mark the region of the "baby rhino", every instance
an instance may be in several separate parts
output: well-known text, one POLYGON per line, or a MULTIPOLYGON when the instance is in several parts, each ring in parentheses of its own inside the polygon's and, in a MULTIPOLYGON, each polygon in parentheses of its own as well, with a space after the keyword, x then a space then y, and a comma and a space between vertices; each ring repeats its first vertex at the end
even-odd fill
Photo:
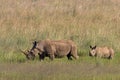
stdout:
POLYGON ((93 56, 97 57, 104 58, 112 59, 114 55, 114 50, 112 48, 106 47, 99 47, 93 46, 95 47, 90 46, 89 56, 93 56))

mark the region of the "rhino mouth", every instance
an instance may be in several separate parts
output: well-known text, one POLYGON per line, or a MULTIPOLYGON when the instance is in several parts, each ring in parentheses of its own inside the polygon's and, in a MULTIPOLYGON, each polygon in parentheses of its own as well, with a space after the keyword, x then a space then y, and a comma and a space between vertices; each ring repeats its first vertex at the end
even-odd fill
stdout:
POLYGON ((35 55, 31 52, 29 52, 26 56, 28 60, 34 60, 35 59, 35 55))

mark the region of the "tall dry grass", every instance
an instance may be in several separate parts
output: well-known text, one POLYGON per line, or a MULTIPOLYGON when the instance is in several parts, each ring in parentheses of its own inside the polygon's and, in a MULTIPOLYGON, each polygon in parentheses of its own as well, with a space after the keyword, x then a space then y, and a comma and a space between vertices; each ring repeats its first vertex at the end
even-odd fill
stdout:
POLYGON ((14 53, 18 52, 17 48, 21 48, 24 49, 29 48, 33 45, 30 43, 34 40, 45 39, 49 38, 50 39, 56 39, 54 40, 63 39, 72 39, 77 44, 79 51, 85 51, 89 49, 89 45, 106 45, 114 48, 116 50, 114 51, 119 51, 120 43, 120 22, 120 8, 119 4, 120 4, 119 0, 66 0, 68 1, 62 0, 13 0, 0 0, 0 52, 3 53, 10 53, 14 52, 14 53))

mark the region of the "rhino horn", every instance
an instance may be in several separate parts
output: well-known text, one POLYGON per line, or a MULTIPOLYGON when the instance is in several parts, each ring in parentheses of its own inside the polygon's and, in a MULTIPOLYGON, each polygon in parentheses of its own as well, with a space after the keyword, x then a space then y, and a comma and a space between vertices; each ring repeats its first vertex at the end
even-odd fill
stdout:
POLYGON ((25 51, 24 51, 20 49, 20 50, 24 55, 28 55, 27 54, 29 50, 25 51))

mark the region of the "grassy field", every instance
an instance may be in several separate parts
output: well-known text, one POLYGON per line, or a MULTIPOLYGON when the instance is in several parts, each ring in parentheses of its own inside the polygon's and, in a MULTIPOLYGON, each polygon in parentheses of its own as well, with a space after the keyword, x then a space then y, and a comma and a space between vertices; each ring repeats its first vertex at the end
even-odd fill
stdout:
POLYGON ((0 0, 0 80, 34 80, 32 79, 39 80, 75 80, 119 80, 120 78, 120 57, 120 4, 119 6, 120 2, 119 0, 66 0, 68 1, 62 0, 0 0), (54 40, 69 39, 73 40, 77 45, 78 47, 78 52, 80 59, 78 60, 68 61, 67 58, 57 59, 53 60, 55 61, 50 61, 47 57, 45 61, 41 62, 38 59, 38 58, 34 61, 27 61, 24 55, 23 56, 19 50, 19 48, 24 49, 22 50, 30 49, 32 45, 32 41, 37 40, 42 40, 44 39, 50 39, 54 40), (111 47, 115 50, 115 56, 113 60, 101 59, 92 58, 88 57, 89 45, 106 46, 104 45, 111 47))
POLYGON ((85 58, 85 57, 77 61, 68 61, 67 58, 60 59, 56 59, 53 61, 49 61, 47 58, 46 60, 42 62, 37 61, 28 61, 20 63, 1 63, 0 66, 0 80, 33 80, 33 79, 38 80, 51 80, 49 79, 56 80, 89 80, 119 80, 120 78, 120 65, 112 63, 112 61, 105 60, 101 60, 97 61, 95 59, 91 58, 85 58), (88 59, 86 60, 81 60, 83 59, 88 59))

